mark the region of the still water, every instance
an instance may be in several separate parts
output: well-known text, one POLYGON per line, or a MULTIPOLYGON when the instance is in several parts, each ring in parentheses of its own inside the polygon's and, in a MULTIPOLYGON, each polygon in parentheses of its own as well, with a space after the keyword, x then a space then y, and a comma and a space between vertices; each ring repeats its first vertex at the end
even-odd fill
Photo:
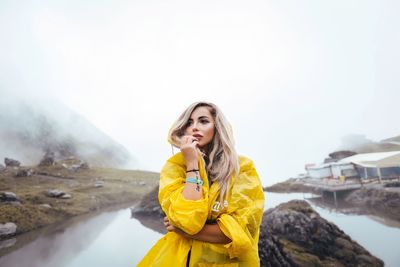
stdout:
POLYGON ((129 209, 102 213, 94 217, 78 220, 69 225, 64 229, 60 229, 42 234, 33 241, 18 249, 0 258, 0 267, 84 267, 88 266, 105 267, 113 266, 117 267, 121 266, 134 266, 162 235, 154 231, 143 226, 138 220, 130 218, 131 214, 129 209))
MULTIPOLYGON (((162 235, 142 225, 138 220, 131 218, 129 209, 120 209, 122 210, 101 213, 95 216, 81 216, 73 219, 65 224, 52 229, 51 227, 36 233, 37 237, 31 234, 19 237, 22 241, 16 244, 19 248, 1 257, 0 262, 0 267, 51 267, 75 267, 92 266, 101 267, 110 266, 121 267, 135 266, 151 247, 162 235)), ((312 207, 323 217, 334 223, 352 238, 376 256, 384 260, 385 266, 392 267, 400 266, 400 250, 397 245, 400 238, 400 223, 367 216, 363 216, 343 213, 339 210, 319 207, 311 202, 312 207)), ((302 199, 310 197, 305 194, 288 194, 266 193, 266 209, 270 208, 293 199, 302 199)))

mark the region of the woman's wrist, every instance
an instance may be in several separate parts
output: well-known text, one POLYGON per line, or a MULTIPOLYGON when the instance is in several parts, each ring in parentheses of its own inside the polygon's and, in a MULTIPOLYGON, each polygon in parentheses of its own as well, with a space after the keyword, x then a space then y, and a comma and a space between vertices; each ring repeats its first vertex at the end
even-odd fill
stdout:
POLYGON ((188 163, 186 169, 186 171, 197 170, 198 168, 198 163, 196 162, 192 162, 194 163, 188 163))

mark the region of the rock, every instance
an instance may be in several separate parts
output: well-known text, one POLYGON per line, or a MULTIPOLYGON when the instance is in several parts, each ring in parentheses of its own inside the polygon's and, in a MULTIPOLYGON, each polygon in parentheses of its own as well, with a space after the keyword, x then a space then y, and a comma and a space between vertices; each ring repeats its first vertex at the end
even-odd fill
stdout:
POLYGON ((308 186, 304 184, 307 179, 299 179, 291 178, 283 182, 278 183, 268 187, 264 187, 263 190, 269 192, 285 193, 298 192, 308 193, 319 194, 320 190, 314 187, 308 186))
POLYGON ((85 162, 81 162, 83 163, 71 165, 71 170, 75 171, 75 172, 81 169, 89 169, 89 167, 87 163, 85 162))
POLYGON ((357 154, 357 152, 346 150, 342 150, 340 151, 336 151, 329 154, 329 157, 335 160, 336 161, 341 160, 341 159, 349 157, 357 154))
POLYGON ((50 197, 64 199, 69 199, 73 197, 69 194, 66 194, 66 193, 60 190, 54 189, 50 190, 48 190, 46 194, 50 197))
POLYGON ((73 197, 69 194, 65 194, 60 197, 62 199, 69 199, 73 197))
POLYGON ((383 266, 383 262, 379 259, 375 257, 353 240, 335 225, 325 220, 316 213, 307 202, 299 200, 294 200, 278 206, 265 212, 263 216, 263 220, 260 232, 259 245, 259 251, 261 266, 370 266, 383 266))
POLYGON ((80 170, 89 169, 89 165, 86 162, 82 161, 77 162, 79 163, 74 163, 72 164, 68 162, 62 164, 63 167, 76 172, 76 171, 80 170))
POLYGON ((7 202, 19 201, 19 200, 16 194, 12 192, 4 192, 0 194, 0 201, 7 202))
POLYGON ((20 166, 20 162, 16 160, 10 158, 6 158, 5 157, 4 162, 7 168, 8 167, 18 167, 20 166))
POLYGON ((44 208, 49 209, 53 207, 49 204, 41 204, 38 206, 44 208))
POLYGON ((17 227, 18 226, 14 223, 10 222, 4 224, 0 224, 0 238, 11 235, 15 234, 17 227))
POLYGON ((102 181, 98 181, 95 183, 95 187, 97 188, 104 187, 104 182, 102 181))
POLYGON ((21 169, 19 170, 18 170, 14 177, 28 177, 32 176, 34 172, 33 169, 21 169))
POLYGON ((158 200, 158 186, 157 186, 149 193, 143 197, 139 204, 134 207, 131 208, 131 211, 132 217, 136 217, 136 215, 143 215, 160 217, 161 218, 165 216, 164 212, 162 210, 158 200))
POLYGON ((66 192, 60 191, 62 190, 53 189, 52 190, 48 190, 47 192, 47 196, 51 197, 58 198, 66 194, 64 193, 66 192))
POLYGON ((6 169, 6 167, 2 164, 0 164, 0 172, 6 169))
POLYGON ((141 186, 143 186, 147 184, 143 181, 140 181, 138 184, 141 186))
POLYGON ((162 219, 165 215, 160 206, 158 200, 158 186, 156 186, 151 192, 144 196, 140 202, 136 206, 131 208, 131 217, 139 220, 142 224, 151 229, 162 234, 166 234, 167 230, 163 224, 163 219, 162 219))
POLYGON ((41 160, 39 164, 39 166, 51 166, 55 164, 55 156, 54 152, 46 152, 46 153, 41 160))

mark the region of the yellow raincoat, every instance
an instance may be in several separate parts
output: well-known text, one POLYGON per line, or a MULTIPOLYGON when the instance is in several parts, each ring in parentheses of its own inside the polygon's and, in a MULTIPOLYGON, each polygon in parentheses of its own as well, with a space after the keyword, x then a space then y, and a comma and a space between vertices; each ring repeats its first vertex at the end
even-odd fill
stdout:
POLYGON ((190 250, 190 267, 198 266, 251 267, 259 266, 258 247, 259 232, 264 206, 264 195, 259 177, 251 160, 245 157, 239 156, 240 168, 239 175, 232 178, 226 203, 219 203, 219 187, 217 183, 213 183, 210 188, 203 161, 199 159, 200 176, 204 182, 203 189, 203 198, 199 200, 187 200, 182 195, 186 177, 186 164, 182 153, 177 153, 168 160, 162 170, 160 176, 159 201, 171 224, 191 235, 198 233, 206 223, 218 223, 221 231, 233 241, 225 245, 200 241, 184 237, 174 232, 169 232, 156 243, 137 266, 142 267, 154 266, 171 267, 185 267, 190 250))

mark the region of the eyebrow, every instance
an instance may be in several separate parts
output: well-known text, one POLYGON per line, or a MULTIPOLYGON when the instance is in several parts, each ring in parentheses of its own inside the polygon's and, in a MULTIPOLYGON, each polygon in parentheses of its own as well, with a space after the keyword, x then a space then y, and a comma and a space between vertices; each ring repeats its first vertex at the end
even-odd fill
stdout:
MULTIPOLYGON (((211 119, 207 116, 201 116, 197 118, 198 120, 201 119, 206 118, 207 119, 211 119)), ((194 120, 191 118, 189 118, 189 120, 194 120)))

